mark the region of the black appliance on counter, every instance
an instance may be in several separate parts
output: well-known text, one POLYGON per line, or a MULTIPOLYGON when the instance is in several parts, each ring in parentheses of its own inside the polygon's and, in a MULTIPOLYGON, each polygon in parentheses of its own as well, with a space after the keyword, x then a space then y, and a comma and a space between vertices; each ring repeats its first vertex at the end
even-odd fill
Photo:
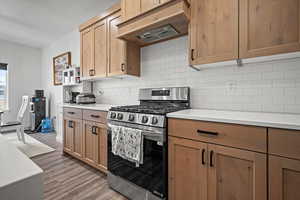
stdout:
POLYGON ((74 103, 75 105, 76 101, 76 97, 81 93, 77 92, 71 92, 71 99, 70 103, 74 103))
POLYGON ((34 132, 35 132, 39 131, 42 120, 46 117, 46 97, 44 97, 44 91, 42 90, 35 90, 35 95, 30 98, 30 104, 29 102, 30 110, 29 108, 31 125, 29 131, 34 132))
POLYGON ((172 112, 190 108, 190 89, 187 87, 182 87, 178 88, 141 89, 139 93, 140 105, 130 106, 112 107, 108 114, 108 126, 112 125, 137 129, 142 130, 144 140, 143 150, 144 158, 144 162, 137 167, 136 164, 112 153, 112 135, 110 126, 108 130, 108 182, 110 187, 132 200, 162 200, 167 199, 168 178, 167 173, 168 166, 167 157, 167 119, 166 114, 172 112))

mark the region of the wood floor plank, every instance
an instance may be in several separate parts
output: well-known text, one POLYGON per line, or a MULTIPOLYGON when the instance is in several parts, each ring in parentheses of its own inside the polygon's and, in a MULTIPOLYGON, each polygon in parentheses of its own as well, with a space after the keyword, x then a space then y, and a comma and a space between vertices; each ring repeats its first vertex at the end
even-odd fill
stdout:
POLYGON ((56 151, 33 158, 33 161, 44 170, 44 200, 126 200, 126 198, 109 188, 106 178, 106 175, 76 159, 68 155, 64 155, 62 152, 62 144, 56 141, 56 134, 42 134, 38 133, 30 136, 56 149, 56 151))

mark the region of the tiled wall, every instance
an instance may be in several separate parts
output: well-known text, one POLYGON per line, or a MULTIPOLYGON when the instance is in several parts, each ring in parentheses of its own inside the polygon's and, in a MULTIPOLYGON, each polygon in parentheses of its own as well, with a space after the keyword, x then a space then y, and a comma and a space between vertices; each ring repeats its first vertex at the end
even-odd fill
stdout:
POLYGON ((191 87, 191 100, 193 108, 218 109, 248 111, 282 112, 285 113, 300 113, 300 59, 294 59, 277 61, 264 63, 248 64, 242 67, 232 66, 204 69, 198 72, 188 67, 187 44, 187 37, 177 39, 142 48, 142 69, 141 78, 133 78, 99 81, 94 84, 94 89, 99 103, 118 104, 138 104, 138 89, 148 87, 181 86, 187 86, 191 87))

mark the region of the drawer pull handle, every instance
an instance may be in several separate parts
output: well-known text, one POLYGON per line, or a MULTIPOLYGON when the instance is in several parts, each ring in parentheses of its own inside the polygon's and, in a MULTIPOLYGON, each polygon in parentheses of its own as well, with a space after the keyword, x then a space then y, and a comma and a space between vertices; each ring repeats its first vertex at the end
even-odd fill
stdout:
POLYGON ((213 132, 201 130, 198 129, 197 132, 199 134, 203 134, 216 136, 220 134, 217 132, 213 132))
POLYGON ((93 118, 100 118, 100 116, 98 115, 89 115, 93 118))
POLYGON ((202 152, 202 165, 203 165, 207 164, 205 162, 205 149, 203 149, 202 152))
POLYGON ((74 112, 68 112, 68 114, 73 115, 76 113, 74 112))
POLYGON ((210 154, 210 167, 214 167, 213 163, 213 159, 214 151, 211 151, 210 154))

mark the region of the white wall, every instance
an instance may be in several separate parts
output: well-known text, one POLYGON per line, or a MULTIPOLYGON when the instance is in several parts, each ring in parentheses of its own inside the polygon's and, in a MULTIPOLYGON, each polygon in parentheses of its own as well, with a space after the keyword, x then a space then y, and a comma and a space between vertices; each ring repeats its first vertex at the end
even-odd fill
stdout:
MULTIPOLYGON (((34 89, 42 89, 40 76, 41 72, 41 49, 33 48, 25 46, 10 42, 0 40, 0 62, 4 63, 8 63, 9 77, 9 110, 4 116, 4 120, 7 121, 16 120, 17 115, 19 108, 21 105, 21 99, 23 95, 30 95, 34 94, 34 89)), ((25 122, 27 126, 29 122, 29 113, 27 112, 25 116, 25 122)))
POLYGON ((57 106, 63 103, 62 96, 62 86, 54 86, 53 81, 53 57, 69 51, 71 52, 71 56, 72 64, 80 65, 80 35, 77 29, 61 38, 49 46, 43 49, 42 58, 42 66, 41 70, 42 84, 48 97, 51 99, 51 115, 53 118, 56 114, 57 106))
MULTIPOLYGON (((233 66, 205 69, 198 72, 188 67, 188 41, 186 36, 178 39, 173 40, 146 47, 142 49, 142 60, 141 58, 142 72, 140 78, 112 79, 97 82, 94 87, 97 97, 97 102, 101 103, 116 104, 138 104, 138 89, 146 87, 181 86, 191 86, 191 99, 193 108, 219 109, 248 111, 271 112, 294 113, 300 113, 300 59, 293 59, 264 63, 249 64, 242 67, 233 66), (102 96, 99 96, 99 91, 105 92, 102 96)), ((52 57, 66 51, 72 51, 72 58, 74 63, 78 64, 80 60, 79 55, 79 33, 76 30, 43 51, 43 87, 50 92, 53 100, 52 104, 55 105, 62 102, 61 87, 52 86, 52 57)), ((55 115, 55 109, 53 109, 51 114, 55 115)))

